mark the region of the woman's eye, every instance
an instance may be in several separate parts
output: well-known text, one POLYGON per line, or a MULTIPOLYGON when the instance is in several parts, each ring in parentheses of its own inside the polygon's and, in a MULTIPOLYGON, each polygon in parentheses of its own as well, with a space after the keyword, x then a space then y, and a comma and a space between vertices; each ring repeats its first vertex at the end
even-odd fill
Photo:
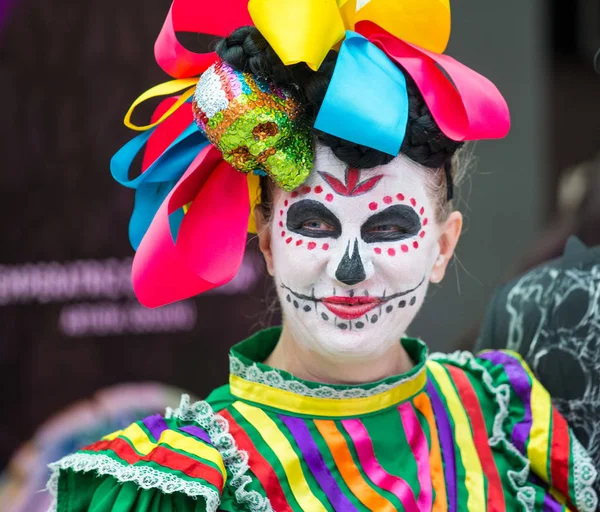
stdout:
POLYGON ((303 229, 314 231, 334 231, 334 228, 326 222, 319 220, 311 220, 303 222, 302 226, 303 229))

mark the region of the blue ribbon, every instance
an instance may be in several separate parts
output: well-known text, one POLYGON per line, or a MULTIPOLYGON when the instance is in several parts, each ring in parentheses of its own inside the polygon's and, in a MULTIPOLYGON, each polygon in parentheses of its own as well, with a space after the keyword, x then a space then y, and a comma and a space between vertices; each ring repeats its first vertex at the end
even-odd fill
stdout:
MULTIPOLYGON (((136 190, 134 207, 129 225, 129 237, 131 245, 136 250, 162 203, 197 155, 209 143, 193 121, 163 152, 144 172, 134 179, 129 179, 129 170, 134 159, 147 142, 154 129, 148 130, 127 143, 113 156, 110 166, 113 178, 122 185, 136 190)), ((179 211, 172 215, 172 230, 176 233, 183 216, 183 212, 179 211)))
POLYGON ((405 75, 387 56, 384 52, 361 35, 347 30, 346 38, 342 44, 333 74, 323 102, 314 125, 316 129, 355 143, 370 147, 395 156, 398 154, 405 136, 408 119, 409 104, 405 75))

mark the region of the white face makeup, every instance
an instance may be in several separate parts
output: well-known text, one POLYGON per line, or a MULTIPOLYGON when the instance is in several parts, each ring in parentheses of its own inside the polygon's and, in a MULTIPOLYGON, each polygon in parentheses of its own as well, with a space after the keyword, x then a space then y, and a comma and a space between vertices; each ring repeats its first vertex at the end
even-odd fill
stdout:
POLYGON ((422 169, 404 156, 399 156, 387 165, 367 170, 350 169, 335 157, 329 148, 318 146, 314 171, 305 184, 293 192, 280 192, 275 199, 272 236, 273 272, 286 323, 297 342, 302 343, 306 349, 343 360, 374 357, 382 354, 400 339, 415 316, 425 297, 430 272, 439 252, 437 226, 434 220, 434 208, 426 192, 426 182, 422 169))

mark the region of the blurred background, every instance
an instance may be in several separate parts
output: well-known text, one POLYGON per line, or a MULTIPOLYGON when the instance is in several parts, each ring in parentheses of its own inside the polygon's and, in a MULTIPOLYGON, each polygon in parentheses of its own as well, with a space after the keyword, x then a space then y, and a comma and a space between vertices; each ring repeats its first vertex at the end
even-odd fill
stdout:
MULTIPOLYGON (((274 296, 252 239, 241 271, 231 283, 206 295, 156 310, 146 310, 135 301, 130 284, 131 249, 127 237, 127 226, 133 203, 133 192, 116 184, 109 175, 109 160, 113 153, 134 135, 121 124, 125 111, 140 93, 168 78, 154 62, 153 45, 171 1, 51 0, 0 0, 0 192, 0 472, 0 502, 5 510, 41 510, 46 496, 32 492, 44 487, 46 462, 138 417, 177 404, 180 389, 201 397, 227 380, 227 349, 260 326, 279 321, 269 310, 274 296)), ((455 262, 443 283, 434 289, 409 334, 425 339, 434 351, 472 347, 484 309, 496 285, 520 271, 560 254, 568 234, 578 234, 587 245, 600 244, 600 76, 594 71, 593 58, 600 45, 600 0, 509 0, 501 1, 453 0, 453 34, 448 53, 496 82, 511 107, 513 128, 506 140, 479 143, 473 148, 476 161, 460 191, 460 207, 467 219, 455 262)))

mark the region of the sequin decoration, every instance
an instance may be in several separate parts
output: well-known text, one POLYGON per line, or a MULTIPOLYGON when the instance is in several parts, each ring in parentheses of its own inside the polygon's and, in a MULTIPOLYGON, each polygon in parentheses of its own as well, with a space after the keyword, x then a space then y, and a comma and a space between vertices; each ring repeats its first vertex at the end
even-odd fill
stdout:
POLYGON ((266 172, 280 188, 290 191, 302 184, 309 176, 313 163, 313 151, 311 131, 303 117, 301 108, 291 95, 262 78, 235 70, 225 62, 220 61, 206 70, 200 78, 192 102, 195 122, 208 138, 223 154, 223 158, 239 171, 245 173, 260 171, 266 172))

